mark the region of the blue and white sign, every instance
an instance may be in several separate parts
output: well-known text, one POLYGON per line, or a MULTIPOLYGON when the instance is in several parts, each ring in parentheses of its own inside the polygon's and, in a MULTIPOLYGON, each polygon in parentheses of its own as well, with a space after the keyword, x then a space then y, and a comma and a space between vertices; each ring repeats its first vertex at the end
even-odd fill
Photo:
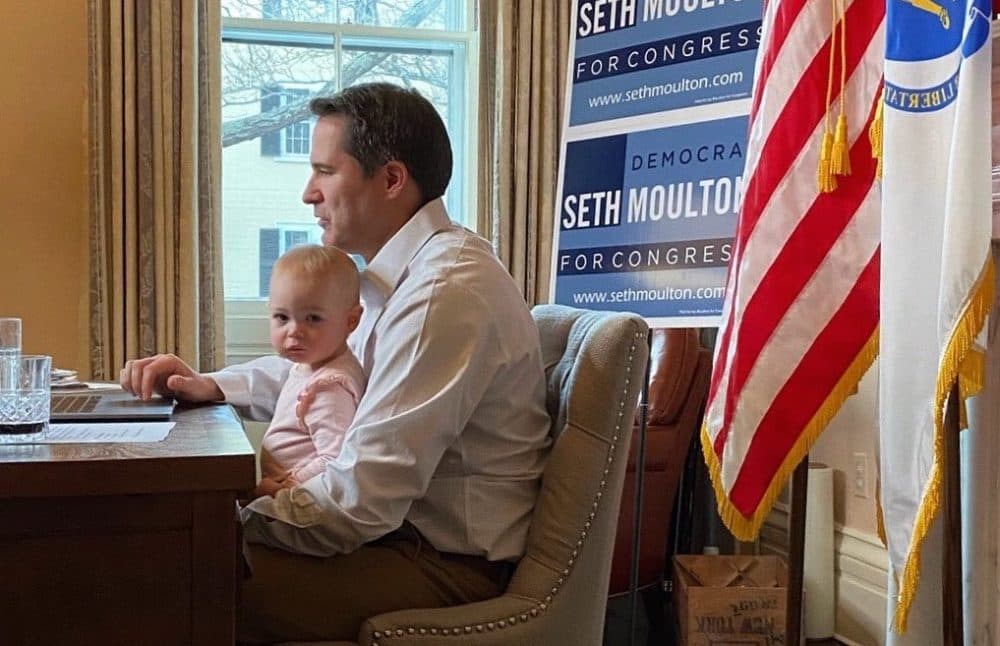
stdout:
POLYGON ((574 49, 569 77, 571 85, 570 126, 746 98, 750 97, 756 52, 761 36, 761 0, 578 0, 574 26, 574 49))
POLYGON ((551 301, 591 309, 637 312, 657 327, 715 326, 721 313, 727 268, 743 191, 742 181, 754 63, 761 34, 761 0, 578 0, 575 7, 567 89, 568 112, 564 128, 552 266, 551 301))

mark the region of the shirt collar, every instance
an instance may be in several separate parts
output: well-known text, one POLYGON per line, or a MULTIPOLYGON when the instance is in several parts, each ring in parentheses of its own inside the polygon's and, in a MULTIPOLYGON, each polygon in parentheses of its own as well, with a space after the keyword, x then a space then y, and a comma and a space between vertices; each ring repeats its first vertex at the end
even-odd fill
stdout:
POLYGON ((399 229, 379 251, 368 265, 362 274, 362 291, 366 301, 378 300, 379 304, 384 303, 396 288, 410 262, 416 254, 433 235, 449 227, 451 223, 442 199, 437 198, 424 205, 399 229))

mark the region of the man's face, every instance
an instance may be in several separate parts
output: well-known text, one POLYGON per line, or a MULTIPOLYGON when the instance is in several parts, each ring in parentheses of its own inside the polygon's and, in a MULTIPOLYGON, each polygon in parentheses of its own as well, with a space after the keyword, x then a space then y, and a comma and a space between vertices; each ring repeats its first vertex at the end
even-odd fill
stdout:
POLYGON ((358 253, 370 261, 385 238, 379 227, 384 224, 380 215, 383 208, 384 190, 381 169, 377 169, 372 177, 366 177, 362 167, 356 159, 345 151, 342 144, 348 129, 347 117, 336 115, 319 118, 313 130, 310 158, 312 173, 303 193, 303 201, 314 206, 314 215, 323 231, 322 240, 324 244, 338 247, 350 253, 358 253))

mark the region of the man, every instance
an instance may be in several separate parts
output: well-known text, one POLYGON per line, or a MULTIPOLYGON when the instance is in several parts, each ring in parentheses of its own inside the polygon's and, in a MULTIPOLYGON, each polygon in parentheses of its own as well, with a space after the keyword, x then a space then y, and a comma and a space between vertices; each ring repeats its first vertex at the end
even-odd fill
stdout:
MULTIPOLYGON (((442 121, 431 104, 417 93, 386 84, 354 86, 331 98, 315 99, 310 107, 317 116, 310 157, 313 171, 303 194, 323 229, 323 242, 363 256, 367 264, 362 279, 363 317, 350 342, 370 382, 338 457, 328 463, 324 472, 300 485, 254 501, 241 511, 253 574, 243 585, 239 637, 247 641, 355 639, 362 620, 391 609, 455 605, 496 596, 503 591, 513 563, 521 556, 549 441, 538 333, 519 292, 484 240, 450 222, 441 199, 451 175, 450 143, 442 121)), ((128 362, 120 374, 123 387, 145 398, 157 390, 190 401, 229 401, 255 419, 268 419, 290 364, 271 356, 205 376, 168 354, 128 362)))

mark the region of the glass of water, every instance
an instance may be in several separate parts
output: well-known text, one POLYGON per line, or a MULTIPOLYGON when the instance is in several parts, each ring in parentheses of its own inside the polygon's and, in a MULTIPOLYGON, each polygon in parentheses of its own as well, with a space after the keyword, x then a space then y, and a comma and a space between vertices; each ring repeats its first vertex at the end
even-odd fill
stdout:
POLYGON ((50 381, 51 357, 42 355, 21 355, 11 360, 13 367, 8 376, 0 380, 0 444, 30 442, 41 438, 48 427, 51 396, 50 381))
POLYGON ((21 349, 21 319, 10 317, 0 317, 0 354, 8 353, 19 354, 21 349))
POLYGON ((21 354, 21 319, 9 317, 0 317, 0 388, 4 382, 9 382, 13 377, 14 364, 12 360, 21 354))

